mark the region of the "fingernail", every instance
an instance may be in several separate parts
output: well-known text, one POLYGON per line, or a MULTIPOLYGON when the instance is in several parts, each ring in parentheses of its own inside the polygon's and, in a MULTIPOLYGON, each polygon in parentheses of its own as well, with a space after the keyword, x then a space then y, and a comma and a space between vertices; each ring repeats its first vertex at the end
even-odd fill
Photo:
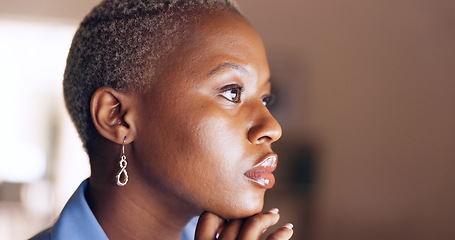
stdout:
POLYGON ((283 227, 287 228, 292 230, 293 228, 293 224, 289 223, 286 223, 283 227))
POLYGON ((279 209, 278 208, 274 208, 268 211, 268 212, 273 214, 277 214, 279 211, 279 209))

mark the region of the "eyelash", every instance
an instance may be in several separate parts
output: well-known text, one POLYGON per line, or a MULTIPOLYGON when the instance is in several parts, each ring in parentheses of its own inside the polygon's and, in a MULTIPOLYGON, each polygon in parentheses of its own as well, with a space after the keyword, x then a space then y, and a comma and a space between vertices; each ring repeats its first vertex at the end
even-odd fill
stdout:
POLYGON ((266 96, 262 98, 262 101, 263 105, 267 107, 268 109, 275 101, 276 97, 273 93, 271 94, 266 96))
MULTIPOLYGON (((221 94, 219 94, 228 100, 234 103, 240 103, 242 99, 241 98, 242 93, 244 89, 243 88, 242 86, 238 85, 231 85, 221 89, 221 94)), ((275 96, 274 94, 270 94, 263 97, 261 100, 264 106, 269 107, 273 104, 275 100, 275 96)))
POLYGON ((239 85, 232 85, 226 87, 221 90, 221 96, 234 103, 240 103, 241 101, 241 94, 243 91, 243 87, 239 85), (232 95, 235 94, 235 96, 232 95))

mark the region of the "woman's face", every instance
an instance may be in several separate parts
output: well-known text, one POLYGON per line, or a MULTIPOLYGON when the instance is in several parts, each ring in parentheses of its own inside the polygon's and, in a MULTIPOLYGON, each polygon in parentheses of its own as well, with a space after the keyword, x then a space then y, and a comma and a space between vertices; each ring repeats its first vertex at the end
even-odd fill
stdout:
POLYGON ((148 93, 137 95, 138 102, 136 127, 137 131, 133 142, 134 158, 128 166, 135 164, 145 188, 152 188, 171 202, 175 199, 187 205, 197 213, 203 210, 213 212, 225 218, 240 218, 254 214, 262 210, 265 190, 273 186, 275 180, 272 173, 277 163, 276 155, 271 151, 271 143, 279 139, 281 135, 281 127, 270 113, 266 106, 271 89, 269 69, 262 41, 256 32, 243 18, 236 14, 227 12, 213 14, 201 24, 195 26, 185 40, 185 44, 174 51, 163 65, 165 69, 148 93))

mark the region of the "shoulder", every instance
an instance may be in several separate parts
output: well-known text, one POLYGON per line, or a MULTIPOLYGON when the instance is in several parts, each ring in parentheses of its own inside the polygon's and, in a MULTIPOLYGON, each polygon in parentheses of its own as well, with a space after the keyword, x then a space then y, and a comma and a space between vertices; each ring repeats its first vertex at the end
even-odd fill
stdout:
POLYGON ((99 224, 91 210, 85 198, 85 194, 88 184, 88 180, 84 180, 79 187, 67 202, 56 222, 52 227, 41 232, 32 238, 32 240, 52 240, 50 239, 61 240, 68 239, 68 235, 73 239, 83 240, 88 239, 107 240, 108 238, 99 224))

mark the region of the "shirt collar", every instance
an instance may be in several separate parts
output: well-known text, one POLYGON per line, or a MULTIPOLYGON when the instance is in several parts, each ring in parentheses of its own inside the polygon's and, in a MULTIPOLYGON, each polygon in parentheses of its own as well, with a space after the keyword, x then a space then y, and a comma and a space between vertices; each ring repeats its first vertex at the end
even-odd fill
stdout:
MULTIPOLYGON (((78 188, 68 201, 61 213, 60 216, 52 229, 50 229, 50 233, 51 239, 68 239, 68 236, 71 236, 71 239, 85 239, 108 240, 108 238, 90 208, 86 200, 85 195, 89 182, 89 180, 87 179, 82 182, 78 188)), ((194 217, 187 225, 184 229, 182 235, 182 240, 189 240, 194 239, 194 234, 198 219, 198 217, 194 217)))
POLYGON ((51 233, 53 239, 66 239, 69 235, 73 239, 87 239, 108 240, 108 238, 101 227, 90 208, 86 200, 85 195, 89 182, 87 178, 81 184, 69 200, 65 206, 51 233))

